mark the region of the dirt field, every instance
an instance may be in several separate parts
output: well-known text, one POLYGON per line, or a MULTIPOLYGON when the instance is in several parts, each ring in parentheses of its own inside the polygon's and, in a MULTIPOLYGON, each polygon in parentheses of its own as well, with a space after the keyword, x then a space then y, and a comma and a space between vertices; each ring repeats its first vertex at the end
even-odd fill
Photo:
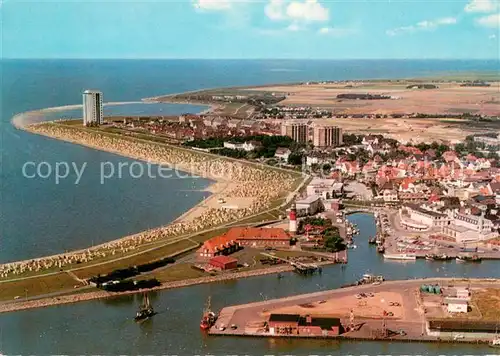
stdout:
POLYGON ((491 289, 482 290, 472 294, 472 301, 478 308, 480 313, 484 320, 492 320, 496 321, 500 320, 500 289, 495 289, 491 288, 491 289))
MULTIPOLYGON (((456 83, 439 83, 437 89, 406 89, 407 83, 348 83, 342 84, 281 86, 257 88, 255 90, 263 90, 290 94, 280 105, 321 107, 333 110, 334 114, 377 114, 382 115, 423 113, 428 114, 459 115, 464 113, 479 114, 490 116, 500 116, 500 82, 492 82, 490 87, 461 87, 456 83), (336 99, 337 95, 342 93, 377 94, 390 96, 398 99, 368 100, 346 100, 336 99)), ((318 120, 318 123, 328 123, 340 126, 347 132, 370 134, 383 134, 404 142, 418 142, 449 141, 453 143, 461 141, 468 135, 476 133, 496 131, 500 130, 500 122, 487 123, 472 122, 460 119, 442 119, 388 118, 384 119, 358 118, 335 118, 328 120, 318 120)))
POLYGON ((326 107, 333 109, 335 112, 353 114, 387 114, 398 113, 402 114, 421 113, 434 114, 438 113, 447 114, 460 114, 466 112, 495 116, 500 115, 500 82, 492 82, 490 87, 462 87, 456 83, 439 83, 437 89, 406 89, 408 83, 350 83, 342 84, 281 86, 260 88, 258 90, 289 93, 289 97, 280 103, 284 105, 302 105, 326 107), (392 96, 398 99, 370 100, 347 100, 337 99, 337 94, 364 93, 392 96))
POLYGON ((348 318, 351 308, 354 312, 355 317, 366 318, 378 318, 382 317, 384 311, 393 313, 392 319, 404 319, 405 314, 404 311, 403 299, 401 295, 395 292, 377 292, 373 297, 369 297, 358 299, 353 295, 322 301, 283 307, 270 310, 261 315, 266 317, 273 313, 309 315, 323 315, 337 316, 343 318, 348 318), (391 306, 390 303, 398 302, 399 306, 391 306))

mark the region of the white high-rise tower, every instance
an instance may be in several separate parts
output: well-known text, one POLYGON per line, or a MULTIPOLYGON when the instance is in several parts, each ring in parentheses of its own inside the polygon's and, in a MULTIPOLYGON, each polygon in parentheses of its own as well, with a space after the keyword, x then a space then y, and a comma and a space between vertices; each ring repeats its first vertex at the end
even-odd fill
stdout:
POLYGON ((88 90, 83 91, 83 124, 86 126, 99 125, 103 123, 103 105, 102 94, 100 91, 88 90))

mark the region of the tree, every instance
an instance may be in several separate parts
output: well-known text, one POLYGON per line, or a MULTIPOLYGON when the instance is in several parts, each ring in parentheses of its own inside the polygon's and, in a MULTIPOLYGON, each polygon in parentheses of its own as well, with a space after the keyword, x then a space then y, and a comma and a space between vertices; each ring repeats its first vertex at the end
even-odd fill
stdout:
POLYGON ((343 240, 340 236, 338 228, 334 227, 330 227, 324 231, 324 243, 325 249, 329 252, 336 252, 340 251, 345 250, 346 246, 343 240))
POLYGON ((291 153, 288 158, 288 163, 292 165, 300 165, 302 164, 303 154, 298 152, 294 152, 296 153, 291 153))
POLYGON ((324 163, 322 167, 323 171, 323 172, 328 173, 331 171, 332 167, 329 163, 325 163, 325 165, 324 163))
POLYGON ((488 159, 492 159, 499 160, 499 155, 495 152, 489 152, 487 156, 488 159))

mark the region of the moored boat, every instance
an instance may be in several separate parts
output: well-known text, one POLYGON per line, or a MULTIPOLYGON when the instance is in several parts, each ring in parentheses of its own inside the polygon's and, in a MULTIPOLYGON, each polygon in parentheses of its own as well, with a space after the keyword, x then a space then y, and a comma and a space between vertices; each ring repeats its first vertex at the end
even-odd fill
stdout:
POLYGON ((209 297, 205 308, 203 314, 200 324, 200 328, 203 330, 207 330, 211 328, 215 323, 217 319, 218 316, 211 309, 211 298, 209 297))
POLYGON ((431 254, 427 254, 425 257, 426 260, 433 261, 448 261, 453 259, 454 258, 445 254, 441 255, 431 254))
POLYGON ((385 259, 400 260, 416 260, 416 255, 411 253, 400 253, 392 254, 384 253, 384 255, 383 255, 385 259))
POLYGON ((456 261, 459 262, 463 263, 464 262, 481 262, 482 260, 482 258, 476 255, 471 256, 461 255, 456 257, 456 261))

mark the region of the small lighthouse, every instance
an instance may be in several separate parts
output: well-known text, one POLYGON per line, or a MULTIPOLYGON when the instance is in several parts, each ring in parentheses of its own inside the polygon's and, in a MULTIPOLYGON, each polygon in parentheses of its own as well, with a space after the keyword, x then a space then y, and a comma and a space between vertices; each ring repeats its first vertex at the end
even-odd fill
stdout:
POLYGON ((295 203, 293 203, 290 210, 289 215, 289 232, 294 235, 297 231, 297 222, 296 217, 297 219, 296 207, 295 203))

